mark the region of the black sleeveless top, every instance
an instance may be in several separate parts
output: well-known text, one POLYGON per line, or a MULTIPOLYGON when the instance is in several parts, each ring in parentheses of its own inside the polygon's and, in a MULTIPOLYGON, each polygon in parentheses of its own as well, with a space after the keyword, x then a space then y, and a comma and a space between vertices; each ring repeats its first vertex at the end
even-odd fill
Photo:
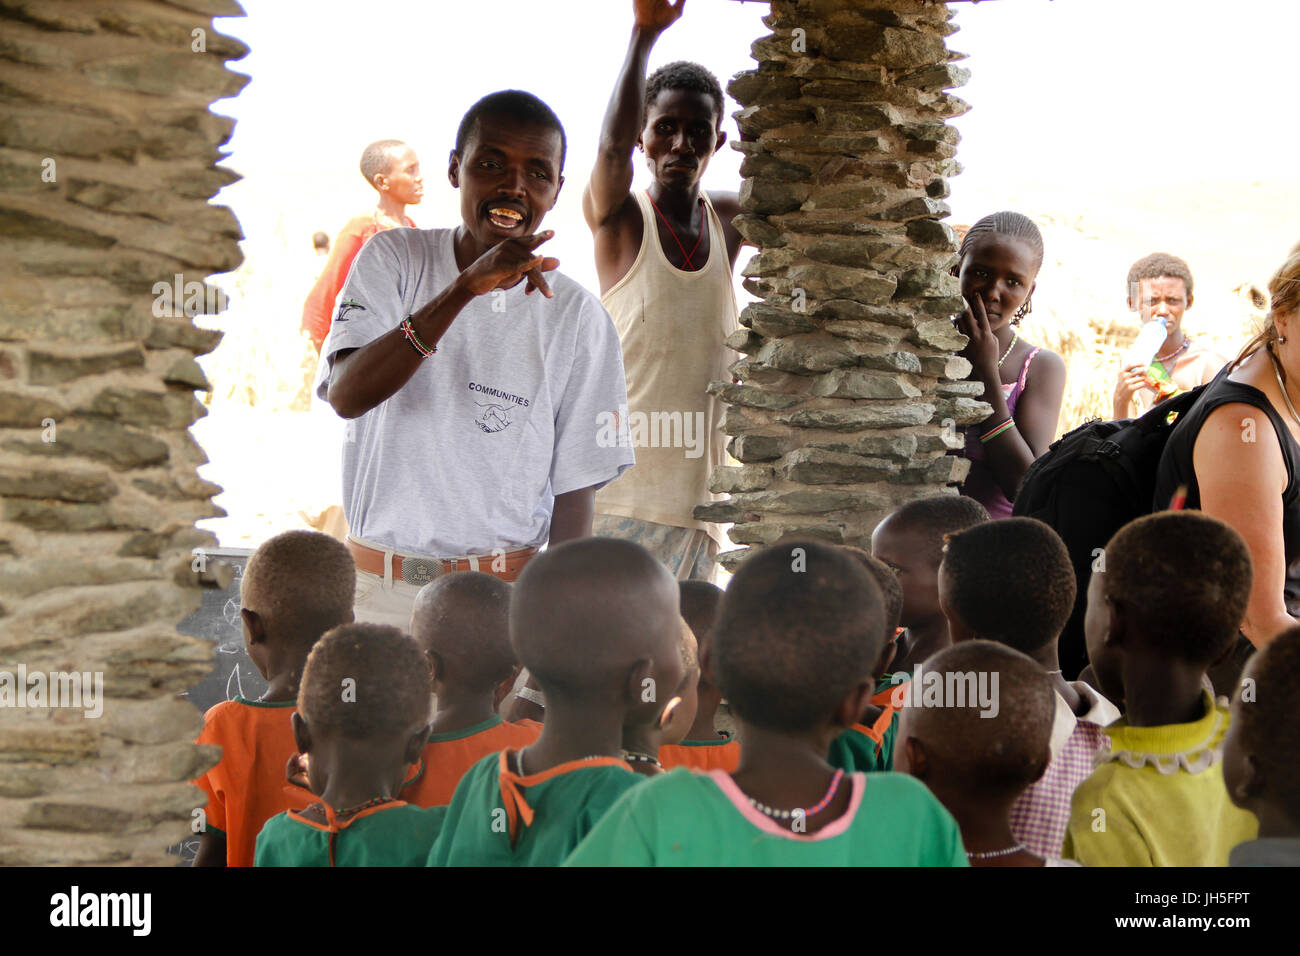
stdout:
MULTIPOLYGON (((1204 422, 1215 409, 1230 403, 1248 404, 1264 411, 1280 444, 1289 480, 1282 494, 1283 515, 1282 528, 1286 573, 1284 596, 1287 611, 1293 616, 1300 616, 1300 447, 1266 395, 1252 386, 1229 380, 1226 366, 1175 426, 1168 440, 1159 463, 1153 507, 1156 511, 1166 509, 1179 485, 1186 485, 1188 489, 1186 507, 1200 509, 1199 487, 1193 466, 1194 445, 1204 422)), ((1256 440, 1268 440, 1268 432, 1261 432, 1256 440)))

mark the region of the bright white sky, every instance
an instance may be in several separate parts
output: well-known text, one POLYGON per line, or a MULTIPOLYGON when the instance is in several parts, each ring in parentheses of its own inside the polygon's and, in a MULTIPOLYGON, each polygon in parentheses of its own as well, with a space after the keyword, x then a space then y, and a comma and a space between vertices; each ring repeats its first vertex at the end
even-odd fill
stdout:
MULTIPOLYGON (((956 92, 975 107, 956 122, 964 137, 958 152, 966 172, 952 181, 953 222, 967 222, 1010 204, 1033 216, 1083 214, 1145 195, 1140 215, 1151 235, 1117 241, 1116 263, 1151 250, 1143 244, 1179 231, 1198 201, 1218 195, 1216 182, 1243 189, 1259 183, 1244 205, 1221 202, 1215 212, 1225 227, 1210 240, 1251 263, 1266 257, 1250 277, 1265 278, 1300 232, 1300 206, 1295 179, 1300 133, 1295 110, 1296 37, 1300 37, 1300 4, 1289 0, 990 0, 953 4, 960 29, 947 42, 969 56, 972 83, 956 92)), ((590 241, 578 207, 606 102, 625 51, 631 20, 630 0, 606 0, 356 3, 349 0, 307 0, 243 0, 248 17, 217 20, 217 28, 247 42, 252 53, 231 67, 254 77, 238 98, 218 102, 213 110, 238 118, 227 165, 247 178, 220 194, 244 224, 246 253, 270 269, 285 240, 305 252, 316 229, 334 233, 346 219, 374 203, 356 165, 365 143, 387 137, 406 139, 422 158, 426 200, 408 211, 423 228, 457 224, 456 196, 445 180, 446 159, 461 115, 476 98, 495 89, 518 87, 537 93, 555 109, 569 132, 568 183, 546 225, 558 234, 546 248, 575 279, 595 288, 590 241)), ((649 65, 685 58, 703 62, 725 82, 736 72, 753 67, 748 45, 769 31, 759 21, 768 4, 730 0, 688 0, 684 17, 661 38, 649 65)), ((711 189, 738 189, 739 154, 728 147, 716 157, 705 180, 711 189)))

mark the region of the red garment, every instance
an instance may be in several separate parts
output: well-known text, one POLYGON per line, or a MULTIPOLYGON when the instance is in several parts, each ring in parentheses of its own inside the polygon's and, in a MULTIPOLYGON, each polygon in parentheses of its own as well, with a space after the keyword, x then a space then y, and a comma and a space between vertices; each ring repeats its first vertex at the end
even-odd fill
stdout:
MULTIPOLYGON (((338 295, 345 282, 352 263, 367 239, 378 232, 391 227, 377 218, 374 212, 352 218, 336 237, 323 270, 305 301, 300 327, 309 333, 318 353, 321 349, 330 329, 338 295)), ((406 227, 415 229, 415 223, 408 217, 403 216, 406 227)))

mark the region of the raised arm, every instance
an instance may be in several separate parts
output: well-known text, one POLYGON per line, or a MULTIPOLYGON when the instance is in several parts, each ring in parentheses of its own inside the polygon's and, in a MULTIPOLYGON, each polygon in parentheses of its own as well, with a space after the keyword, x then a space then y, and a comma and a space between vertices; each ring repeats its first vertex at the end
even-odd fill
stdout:
POLYGON ((644 104, 646 70, 650 51, 659 35, 682 15, 685 0, 634 0, 634 25, 625 60, 603 120, 597 158, 583 197, 583 212, 589 226, 594 232, 622 209, 629 195, 634 173, 632 156, 641 127, 644 104))
POLYGON ((1284 599, 1286 565, 1282 532, 1283 522, 1282 493, 1287 483, 1286 465, 1273 426, 1263 411, 1251 405, 1235 403, 1222 406, 1209 415, 1198 434, 1192 458, 1203 512, 1229 524, 1243 537, 1250 551, 1253 565, 1253 582, 1242 631, 1256 647, 1262 647, 1282 631, 1298 623, 1287 612, 1284 599))

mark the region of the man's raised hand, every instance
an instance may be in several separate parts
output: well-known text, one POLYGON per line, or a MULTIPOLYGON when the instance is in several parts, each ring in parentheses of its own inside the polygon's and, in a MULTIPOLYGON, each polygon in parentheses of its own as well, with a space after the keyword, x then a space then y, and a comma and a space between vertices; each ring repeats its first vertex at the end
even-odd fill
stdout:
POLYGON ((559 264, 558 259, 535 254, 536 247, 553 237, 554 231, 548 230, 539 233, 505 240, 491 248, 467 268, 462 275, 466 288, 475 295, 482 295, 497 289, 507 289, 516 285, 521 278, 526 278, 525 294, 530 294, 535 289, 550 299, 553 294, 542 273, 555 270, 559 264))
POLYGON ((663 31, 682 16, 685 0, 677 0, 676 4, 665 0, 634 0, 635 28, 663 31))

